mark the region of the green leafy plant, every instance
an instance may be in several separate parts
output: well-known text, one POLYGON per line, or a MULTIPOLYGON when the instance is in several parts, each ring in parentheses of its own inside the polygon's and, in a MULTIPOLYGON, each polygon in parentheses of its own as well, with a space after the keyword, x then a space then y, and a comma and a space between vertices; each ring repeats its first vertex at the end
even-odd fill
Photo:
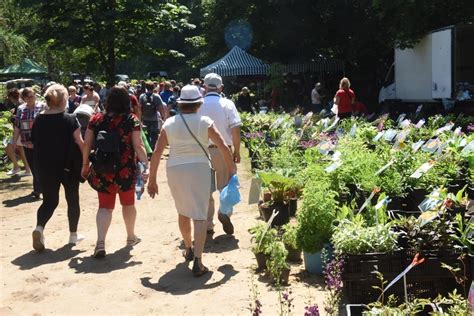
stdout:
POLYGON ((268 245, 268 250, 269 258, 267 261, 267 267, 276 283, 279 284, 281 280, 281 274, 285 269, 289 269, 289 265, 287 264, 286 259, 288 252, 284 246, 283 242, 274 240, 273 242, 268 245))
POLYGON ((455 232, 450 235, 451 238, 458 243, 458 245, 466 249, 469 255, 474 255, 474 223, 471 221, 464 223, 464 220, 462 219, 462 215, 458 213, 455 217, 455 223, 458 224, 454 226, 455 232))
POLYGON ((300 248, 307 252, 314 253, 319 251, 323 248, 323 244, 329 242, 331 236, 332 224, 337 215, 337 204, 336 199, 337 193, 329 189, 330 183, 321 179, 310 178, 306 185, 303 192, 304 197, 302 206, 297 215, 298 224, 297 233, 297 242, 300 248))
POLYGON ((286 224, 282 226, 283 231, 282 238, 283 243, 290 248, 296 249, 300 249, 298 248, 297 239, 297 226, 291 223, 286 224))
POLYGON ((354 255, 378 252, 391 252, 397 249, 397 233, 391 230, 391 224, 383 224, 367 227, 362 215, 356 215, 352 221, 344 220, 334 229, 334 233, 332 239, 335 249, 337 253, 354 255))
POLYGON ((263 171, 258 173, 259 178, 262 180, 262 186, 270 191, 272 197, 272 201, 276 203, 284 202, 287 198, 286 194, 289 190, 293 190, 296 187, 298 187, 297 182, 293 179, 285 176, 275 171, 263 171))
POLYGON ((277 236, 277 231, 274 229, 269 227, 266 223, 262 222, 258 222, 256 225, 249 229, 250 234, 252 235, 251 239, 252 243, 252 249, 251 247, 252 252, 256 254, 259 253, 263 253, 268 254, 269 250, 268 249, 269 245, 276 240, 277 236))

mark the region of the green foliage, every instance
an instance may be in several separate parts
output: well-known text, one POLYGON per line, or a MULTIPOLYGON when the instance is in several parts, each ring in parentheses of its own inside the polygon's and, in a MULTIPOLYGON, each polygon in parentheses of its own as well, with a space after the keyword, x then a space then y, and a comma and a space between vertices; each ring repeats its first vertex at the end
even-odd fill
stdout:
POLYGON ((252 239, 252 247, 251 249, 253 253, 263 253, 268 254, 269 245, 274 242, 277 237, 277 232, 274 228, 269 228, 267 224, 263 222, 258 222, 256 225, 249 229, 249 231, 252 236, 251 241, 252 239))
POLYGON ((291 223, 286 224, 282 226, 283 231, 282 238, 283 243, 287 246, 294 249, 299 249, 297 241, 297 231, 298 231, 297 227, 298 226, 291 223))
POLYGON ((337 193, 329 189, 329 183, 321 179, 311 178, 305 185, 303 194, 304 196, 302 207, 297 214, 298 223, 297 236, 297 242, 300 248, 307 252, 313 253, 319 251, 323 248, 323 244, 329 242, 331 234, 332 222, 336 219, 337 209, 337 203, 335 199, 337 193))
POLYGON ((365 222, 362 216, 356 215, 352 221, 344 220, 334 229, 334 233, 332 239, 336 252, 343 254, 350 254, 355 255, 378 252, 384 253, 396 250, 397 246, 397 233, 391 230, 391 224, 383 224, 367 227, 365 222))
POLYGON ((47 44, 47 48, 55 51, 77 49, 84 53, 83 58, 88 61, 95 60, 95 65, 102 68, 108 82, 114 83, 117 61, 126 59, 136 53, 146 53, 157 56, 175 53, 153 41, 156 37, 149 38, 151 34, 165 38, 169 32, 179 32, 183 29, 192 27, 185 18, 191 13, 185 6, 180 5, 174 0, 159 3, 149 0, 133 1, 129 0, 92 2, 83 0, 75 1, 47 1, 17 0, 21 6, 31 8, 38 18, 39 24, 30 31, 31 36, 47 44))
POLYGON ((275 171, 262 171, 257 174, 262 181, 262 186, 270 191, 272 196, 272 200, 277 203, 285 201, 287 198, 287 193, 292 190, 299 190, 300 186, 297 181, 291 178, 285 176, 275 171))
POLYGON ((10 138, 12 138, 13 134, 13 129, 12 125, 10 121, 12 114, 8 111, 2 111, 4 112, 0 112, 0 156, 3 156, 5 153, 5 149, 3 146, 4 141, 10 138))
POLYGON ((269 258, 267 261, 267 266, 274 280, 278 283, 280 282, 280 276, 283 270, 289 268, 288 263, 287 265, 286 259, 288 252, 284 245, 281 241, 275 241, 270 243, 267 250, 268 250, 269 258))

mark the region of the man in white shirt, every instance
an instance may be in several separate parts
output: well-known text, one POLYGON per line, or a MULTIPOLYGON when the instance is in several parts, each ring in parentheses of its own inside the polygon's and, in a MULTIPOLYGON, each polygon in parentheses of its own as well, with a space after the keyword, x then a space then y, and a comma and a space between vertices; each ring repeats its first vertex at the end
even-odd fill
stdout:
MULTIPOLYGON (((214 122, 217 129, 222 135, 226 144, 231 149, 235 163, 240 163, 240 132, 241 120, 235 105, 232 101, 221 96, 222 86, 223 88, 222 79, 218 74, 210 73, 204 79, 205 94, 204 101, 198 112, 199 114, 210 117, 214 122)), ((223 157, 215 145, 210 141, 209 150, 213 167, 216 171, 216 184, 217 190, 221 190, 227 185, 230 175, 227 170, 223 157)), ((228 234, 233 234, 234 229, 229 216, 218 212, 218 220, 222 223, 224 231, 228 234)), ((214 200, 211 193, 208 212, 208 222, 207 227, 208 233, 213 233, 213 220, 215 211, 214 200)))
POLYGON ((321 97, 318 90, 322 89, 321 88, 321 85, 318 81, 318 83, 316 83, 314 88, 312 89, 311 93, 312 107, 311 111, 315 112, 313 113, 318 113, 322 110, 322 106, 321 97))

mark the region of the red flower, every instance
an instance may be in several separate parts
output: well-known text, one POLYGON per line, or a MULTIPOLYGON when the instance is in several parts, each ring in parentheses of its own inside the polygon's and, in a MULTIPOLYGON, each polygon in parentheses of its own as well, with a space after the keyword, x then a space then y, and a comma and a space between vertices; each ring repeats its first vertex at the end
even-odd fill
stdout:
POLYGON ((444 206, 449 209, 451 209, 454 203, 454 201, 450 199, 446 199, 444 202, 444 206))
POLYGON ((120 170, 119 174, 120 178, 129 178, 130 174, 130 170, 127 168, 122 168, 124 169, 120 170))

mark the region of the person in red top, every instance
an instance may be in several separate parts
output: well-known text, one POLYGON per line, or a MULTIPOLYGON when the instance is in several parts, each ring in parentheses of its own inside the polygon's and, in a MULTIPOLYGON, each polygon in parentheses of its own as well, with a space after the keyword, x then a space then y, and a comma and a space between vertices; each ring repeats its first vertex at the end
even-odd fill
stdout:
POLYGON ((355 95, 354 91, 350 89, 350 82, 348 78, 345 77, 340 80, 339 89, 336 93, 334 100, 334 103, 337 110, 336 115, 341 119, 347 118, 351 116, 354 111, 355 95))

